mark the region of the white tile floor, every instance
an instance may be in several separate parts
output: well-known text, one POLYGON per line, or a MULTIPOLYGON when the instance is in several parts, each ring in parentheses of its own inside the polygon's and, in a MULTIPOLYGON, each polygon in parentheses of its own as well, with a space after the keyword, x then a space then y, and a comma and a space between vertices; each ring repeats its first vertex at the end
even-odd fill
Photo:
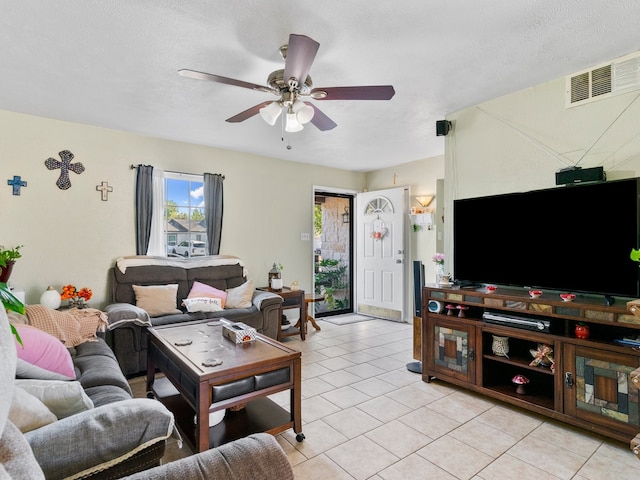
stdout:
MULTIPOLYGON (((304 442, 297 443, 292 429, 276 437, 285 450, 298 480, 365 480, 409 480, 413 479, 448 480, 542 480, 571 479, 575 480, 640 479, 640 462, 624 443, 614 441, 550 420, 436 380, 428 384, 423 382, 420 375, 408 372, 405 365, 412 360, 412 325, 376 320, 339 326, 320 320, 321 332, 311 328, 304 343, 296 337, 285 338, 284 342, 302 351, 302 407, 304 442)), ((271 398, 288 409, 289 393, 283 392, 271 398)), ((182 451, 174 453, 174 458, 190 454, 182 451)))
MULTIPOLYGON (((297 479, 305 480, 326 479, 388 480, 435 479, 511 480, 570 479, 581 480, 640 479, 640 462, 624 443, 613 441, 527 412, 439 381, 424 383, 419 375, 407 371, 406 364, 412 360, 412 325, 376 320, 340 326, 319 320, 322 330, 318 332, 311 328, 304 343, 294 336, 283 341, 302 352, 302 406, 304 442, 298 443, 292 430, 277 436, 287 453, 297 479)), ((282 406, 288 405, 288 392, 273 397, 282 406)))

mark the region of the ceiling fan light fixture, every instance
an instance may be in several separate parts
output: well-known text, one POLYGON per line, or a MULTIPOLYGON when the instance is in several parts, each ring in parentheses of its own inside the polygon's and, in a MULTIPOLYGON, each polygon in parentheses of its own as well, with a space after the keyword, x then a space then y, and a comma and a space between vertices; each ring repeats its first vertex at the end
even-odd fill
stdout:
POLYGON ((291 107, 290 107, 286 115, 286 120, 285 131, 291 133, 300 131, 304 128, 302 124, 296 119, 296 114, 291 107))
POLYGON ((306 124, 311 121, 315 113, 314 109, 310 106, 299 100, 296 100, 292 107, 292 108, 296 115, 296 120, 302 125, 306 124))
POLYGON ((282 107, 279 102, 274 101, 267 106, 260 109, 259 112, 264 121, 270 125, 273 126, 276 122, 282 112, 282 107))

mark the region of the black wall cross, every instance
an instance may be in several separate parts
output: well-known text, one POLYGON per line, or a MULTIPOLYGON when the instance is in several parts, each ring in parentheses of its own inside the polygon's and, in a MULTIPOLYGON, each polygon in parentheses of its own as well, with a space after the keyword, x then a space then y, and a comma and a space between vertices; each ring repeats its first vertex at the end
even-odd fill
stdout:
POLYGON ((84 172, 85 168, 81 162, 71 163, 74 157, 74 156, 69 150, 64 150, 58 153, 62 161, 59 161, 53 158, 48 158, 45 162, 46 167, 50 170, 60 168, 61 172, 56 184, 59 188, 65 190, 71 188, 71 182, 69 176, 69 171, 73 171, 77 174, 84 172))

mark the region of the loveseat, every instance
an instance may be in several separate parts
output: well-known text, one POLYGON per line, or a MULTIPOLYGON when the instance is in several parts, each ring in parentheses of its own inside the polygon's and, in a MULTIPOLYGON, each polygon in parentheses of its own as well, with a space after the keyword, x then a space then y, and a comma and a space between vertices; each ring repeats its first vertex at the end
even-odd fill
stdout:
POLYGON ((125 375, 130 377, 147 371, 147 346, 146 327, 177 323, 195 320, 225 318, 231 321, 244 323, 255 328, 260 333, 276 339, 281 324, 280 315, 281 297, 272 293, 255 290, 252 280, 248 279, 246 270, 241 259, 233 256, 219 255, 188 259, 144 256, 120 257, 109 272, 112 303, 105 308, 109 324, 106 339, 113 350, 125 375), (224 308, 212 311, 188 311, 183 302, 193 293, 194 285, 203 285, 230 294, 224 308), (141 309, 140 291, 145 287, 157 287, 151 291, 155 297, 141 309), (230 302, 231 295, 236 299, 235 303, 230 302), (244 301, 236 300, 244 295, 244 301), (164 303, 164 307, 156 308, 164 303))
MULTIPOLYGON (((31 480, 72 478, 126 478, 132 480, 200 480, 207 478, 228 480, 240 478, 259 478, 267 480, 290 480, 294 478, 291 467, 284 452, 274 437, 268 434, 259 433, 193 456, 145 470, 149 466, 158 462, 159 447, 173 430, 173 417, 158 401, 147 399, 131 399, 129 389, 121 374, 116 374, 115 359, 104 342, 88 342, 86 347, 76 348, 75 365, 82 381, 91 385, 91 380, 104 375, 95 369, 107 368, 116 385, 105 390, 111 393, 93 396, 97 404, 108 398, 123 398, 55 421, 39 428, 23 433, 9 417, 13 418, 17 395, 23 395, 22 388, 17 387, 16 373, 25 368, 17 358, 15 344, 4 309, 0 308, 0 426, 0 480, 31 480), (127 451, 127 444, 136 444, 137 451, 127 451)), ((99 392, 100 385, 84 388, 88 394, 99 392)))

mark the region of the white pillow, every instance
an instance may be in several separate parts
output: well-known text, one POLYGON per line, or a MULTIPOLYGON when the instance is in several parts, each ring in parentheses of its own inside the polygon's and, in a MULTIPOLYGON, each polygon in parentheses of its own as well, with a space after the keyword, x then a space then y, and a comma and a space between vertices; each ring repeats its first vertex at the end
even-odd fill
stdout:
POLYGON ((59 419, 65 418, 77 413, 94 408, 93 402, 84 391, 79 381, 36 380, 28 379, 21 380, 16 378, 15 385, 21 388, 41 401, 59 419))
POLYGON ((57 417, 51 412, 43 402, 18 386, 15 386, 11 405, 8 417, 22 433, 28 432, 57 421, 57 417))
POLYGON ((164 315, 183 313, 176 308, 177 302, 177 298, 178 284, 170 284, 166 285, 158 285, 146 286, 132 285, 136 298, 136 306, 143 309, 152 317, 164 315))
POLYGON ((198 297, 194 298, 188 298, 183 300, 183 303, 187 309, 188 312, 209 312, 222 311, 224 310, 222 300, 221 298, 206 297, 198 297))
POLYGON ((227 290, 227 297, 225 305, 225 308, 250 308, 252 305, 252 299, 254 291, 254 284, 252 280, 250 280, 237 287, 228 289, 227 290))

